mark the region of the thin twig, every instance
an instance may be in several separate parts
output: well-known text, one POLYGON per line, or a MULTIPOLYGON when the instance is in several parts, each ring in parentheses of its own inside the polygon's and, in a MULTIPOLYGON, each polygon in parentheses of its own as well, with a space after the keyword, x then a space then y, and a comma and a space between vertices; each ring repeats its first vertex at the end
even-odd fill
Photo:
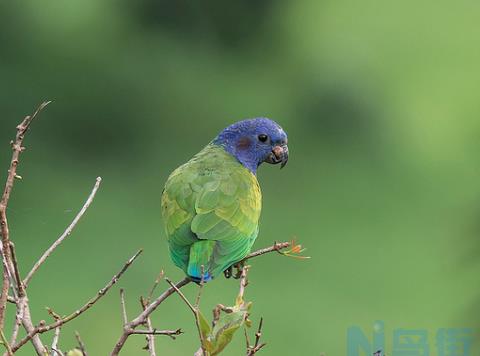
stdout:
MULTIPOLYGON (((135 328, 144 323, 146 317, 150 315, 162 302, 175 292, 175 289, 171 287, 164 292, 146 307, 144 311, 129 323, 129 326, 135 328)), ((185 278, 181 280, 175 285, 177 289, 179 289, 190 283, 191 279, 189 277, 185 277, 185 278)))
MULTIPOLYGON (((21 279, 15 250, 13 242, 10 241, 11 259, 10 263, 14 272, 16 287, 16 291, 13 289, 18 297, 16 304, 17 304, 17 309, 16 318, 11 337, 11 344, 15 344, 18 334, 19 325, 22 324, 27 332, 32 332, 35 328, 31 319, 30 307, 29 305, 25 287, 21 279)), ((40 339, 38 335, 35 335, 31 341, 38 355, 43 355, 47 349, 40 339)))
MULTIPOLYGON (((123 328, 123 332, 114 347, 111 353, 111 356, 115 356, 118 355, 133 330, 139 326, 145 324, 147 317, 151 315, 162 302, 175 292, 175 288, 170 287, 146 307, 145 310, 132 320, 123 328)), ((191 282, 191 278, 186 277, 181 280, 175 285, 178 290, 191 282)))
POLYGON ((288 247, 291 246, 291 242, 275 242, 272 246, 257 250, 257 251, 251 253, 245 257, 245 258, 237 263, 241 263, 249 259, 260 256, 261 255, 272 252, 279 252, 279 251, 288 247))
MULTIPOLYGON (((32 335, 30 339, 37 353, 37 355, 42 356, 47 352, 47 348, 44 345, 40 339, 39 334, 34 332, 36 328, 32 321, 29 304, 25 302, 22 324, 27 333, 32 335)), ((44 326, 45 322, 42 320, 39 324, 40 327, 44 326)), ((14 352, 16 351, 12 345, 12 349, 14 352)))
POLYGON ((119 272, 113 276, 113 277, 98 293, 79 309, 67 316, 48 325, 40 325, 29 331, 27 335, 13 346, 12 345, 12 350, 15 352, 33 337, 38 334, 40 334, 56 328, 74 319, 89 309, 100 299, 108 292, 110 288, 114 285, 140 254, 141 254, 142 250, 140 250, 127 261, 119 272))
POLYGON ((11 269, 13 269, 14 281, 16 285, 16 289, 12 288, 16 297, 15 301, 16 307, 16 312, 15 319, 10 340, 10 344, 14 344, 18 336, 19 328, 22 323, 25 307, 27 301, 25 289, 21 279, 18 266, 18 262, 16 258, 16 254, 13 242, 10 240, 11 258, 11 269))
POLYGON ((2 343, 6 349, 7 351, 8 356, 13 356, 13 352, 8 341, 7 340, 3 332, 3 330, 0 330, 0 336, 2 343))
POLYGON ((24 151, 23 143, 24 137, 32 121, 42 109, 44 109, 50 102, 48 101, 41 104, 32 115, 26 116, 22 122, 17 127, 17 131, 15 141, 12 141, 12 156, 5 186, 0 203, 0 230, 3 249, 3 262, 6 267, 3 272, 3 279, 0 300, 0 330, 4 330, 5 313, 7 300, 8 292, 10 286, 9 271, 8 267, 11 261, 11 257, 9 245, 10 238, 9 234, 9 230, 6 212, 11 192, 16 178, 21 177, 17 175, 17 165, 18 167, 20 153, 24 151))
POLYGON ((59 356, 65 356, 63 352, 62 351, 58 349, 53 349, 52 347, 52 351, 51 356, 55 356, 56 353, 59 356))
POLYGON ((147 304, 150 303, 151 300, 153 296, 153 294, 156 288, 164 276, 164 270, 162 269, 156 278, 152 287, 150 291, 146 300, 147 304))
MULTIPOLYGON (((168 289, 147 306, 136 318, 132 320, 123 328, 123 332, 114 347, 111 353, 111 356, 117 356, 124 346, 124 345, 133 330, 140 325, 146 325, 147 319, 156 309, 162 302, 178 290, 193 281, 188 277, 186 277, 173 286, 171 285, 168 289)), ((272 246, 255 251, 239 262, 243 262, 248 259, 272 252, 278 252, 283 249, 288 247, 292 244, 289 242, 283 242, 279 243, 275 242, 272 246)), ((162 272, 161 276, 163 276, 162 272)))
POLYGON ((13 242, 11 241, 10 240, 11 260, 11 261, 13 265, 15 280, 17 285, 17 289, 18 297, 22 297, 25 296, 25 287, 20 276, 20 275, 17 258, 16 257, 15 247, 13 242))
POLYGON ((75 227, 87 210, 92 202, 96 194, 102 180, 102 177, 97 177, 95 184, 89 196, 82 207, 73 220, 63 233, 43 254, 37 261, 32 268, 26 277, 23 282, 26 287, 33 276, 40 267, 45 261, 52 253, 72 232, 75 227))
MULTIPOLYGON (((191 310, 194 315, 195 321, 197 328, 200 340, 200 347, 204 356, 206 356, 206 351, 204 347, 204 342, 203 335, 201 329, 199 317, 199 309, 195 306, 193 306, 190 302, 180 290, 180 289, 176 287, 174 283, 172 282, 167 278, 164 278, 167 282, 175 291, 187 305, 191 310)), ((200 295, 201 291, 200 290, 197 296, 198 302, 197 300, 196 305, 198 305, 200 300, 200 295)), ((203 285, 203 272, 202 274, 201 282, 200 289, 201 289, 203 285)))
POLYGON ((22 326, 23 315, 25 306, 24 305, 25 301, 24 298, 23 298, 18 301, 16 306, 17 308, 16 313, 15 320, 11 336, 10 343, 11 344, 13 345, 16 341, 20 327, 21 324, 22 326))
POLYGON ((120 296, 122 311, 123 320, 123 324, 126 325, 128 322, 128 318, 126 308, 125 299, 125 295, 124 290, 122 287, 120 290, 120 296))
POLYGON ((4 270, 6 269, 8 274, 9 282, 13 296, 7 295, 7 302, 11 302, 13 299, 13 303, 17 303, 18 298, 18 294, 17 289, 15 286, 17 286, 17 282, 15 278, 15 273, 13 264, 11 256, 11 249, 10 252, 10 259, 9 263, 4 259, 3 258, 4 255, 3 250, 3 243, 0 242, 0 253, 2 257, 2 262, 4 270))
POLYGON ((247 356, 253 356, 262 348, 267 344, 265 343, 261 343, 260 345, 260 339, 262 334, 261 329, 262 331, 263 322, 263 318, 261 318, 259 324, 257 331, 255 334, 255 345, 251 346, 248 340, 248 336, 249 335, 245 334, 247 338, 247 356))
POLYGON ((79 333, 76 330, 75 332, 75 336, 77 340, 79 348, 83 356, 88 356, 88 354, 86 350, 85 345, 81 338, 79 333))
MULTIPOLYGON (((153 335, 146 335, 147 344, 146 348, 151 356, 156 356, 156 354, 155 339, 153 335)), ((150 317, 148 316, 146 319, 145 325, 148 329, 150 331, 154 330, 150 317)), ((146 300, 142 297, 140 297, 140 303, 142 307, 143 312, 148 305, 148 301, 146 300)), ((158 284, 156 278, 155 282, 154 287, 158 284)), ((153 287, 152 290, 154 289, 153 287)))
POLYGON ((180 290, 172 281, 167 278, 165 278, 166 281, 174 290, 181 298, 187 305, 191 311, 195 314, 197 309, 193 306, 190 302, 180 290))
POLYGON ((172 330, 158 330, 154 329, 152 330, 133 330, 132 329, 131 334, 145 335, 160 335, 173 336, 177 336, 183 333, 184 332, 180 329, 172 330))
MULTIPOLYGON (((61 327, 56 327, 54 331, 54 336, 52 340, 51 350, 55 352, 58 354, 58 343, 60 335, 61 327)), ((53 352, 52 353, 53 356, 53 352)))

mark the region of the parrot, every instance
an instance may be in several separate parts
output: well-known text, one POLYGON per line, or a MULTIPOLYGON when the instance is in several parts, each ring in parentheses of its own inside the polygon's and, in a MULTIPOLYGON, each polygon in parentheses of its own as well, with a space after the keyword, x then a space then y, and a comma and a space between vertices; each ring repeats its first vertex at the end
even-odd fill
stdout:
POLYGON ((250 252, 259 232, 259 221, 262 203, 262 197, 257 175, 257 168, 264 162, 271 164, 280 164, 282 169, 287 163, 289 153, 287 143, 287 135, 280 125, 268 118, 260 117, 236 122, 225 128, 207 145, 187 162, 173 171, 166 181, 161 198, 161 210, 171 259, 176 266, 182 269, 189 278, 197 283, 201 281, 208 282, 244 259, 250 252))

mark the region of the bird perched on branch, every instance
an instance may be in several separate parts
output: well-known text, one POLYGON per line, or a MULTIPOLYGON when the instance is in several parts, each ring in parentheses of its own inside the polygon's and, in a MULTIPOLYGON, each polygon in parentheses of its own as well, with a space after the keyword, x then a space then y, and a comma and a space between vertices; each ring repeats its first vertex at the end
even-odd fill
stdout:
POLYGON ((175 265, 183 269, 188 276, 197 282, 201 280, 207 281, 217 276, 247 256, 258 234, 258 226, 261 209, 261 192, 256 176, 257 170, 261 163, 280 164, 283 168, 288 160, 287 135, 277 123, 267 118, 256 118, 237 122, 227 127, 212 141, 189 161, 176 169, 168 178, 162 196, 162 211, 171 257, 175 265))

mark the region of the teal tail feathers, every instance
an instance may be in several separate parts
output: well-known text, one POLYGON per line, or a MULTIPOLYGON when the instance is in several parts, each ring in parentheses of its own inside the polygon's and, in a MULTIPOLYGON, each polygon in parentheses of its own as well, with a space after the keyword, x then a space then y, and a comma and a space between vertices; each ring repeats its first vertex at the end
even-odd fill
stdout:
POLYGON ((202 280, 202 265, 203 267, 203 279, 205 282, 210 280, 213 278, 210 272, 210 268, 211 260, 216 242, 217 241, 205 240, 201 240, 194 243, 190 248, 189 261, 187 269, 187 273, 194 281, 198 282, 202 280))

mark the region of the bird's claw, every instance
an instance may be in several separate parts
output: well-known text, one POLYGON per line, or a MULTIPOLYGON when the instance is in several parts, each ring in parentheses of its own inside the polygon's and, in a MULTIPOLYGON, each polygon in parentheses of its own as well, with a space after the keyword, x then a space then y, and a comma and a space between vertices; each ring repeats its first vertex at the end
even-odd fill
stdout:
POLYGON ((240 279, 242 274, 245 263, 244 261, 232 265, 225 270, 224 271, 224 276, 228 279, 232 277, 235 279, 240 279), (233 273, 233 268, 235 268, 235 273, 233 273))
POLYGON ((240 262, 232 266, 235 267, 236 271, 234 276, 232 277, 235 279, 240 279, 242 275, 243 269, 245 265, 245 262, 240 262))
POLYGON ((225 278, 227 278, 228 279, 232 277, 233 266, 231 266, 227 268, 224 272, 224 274, 225 278))

